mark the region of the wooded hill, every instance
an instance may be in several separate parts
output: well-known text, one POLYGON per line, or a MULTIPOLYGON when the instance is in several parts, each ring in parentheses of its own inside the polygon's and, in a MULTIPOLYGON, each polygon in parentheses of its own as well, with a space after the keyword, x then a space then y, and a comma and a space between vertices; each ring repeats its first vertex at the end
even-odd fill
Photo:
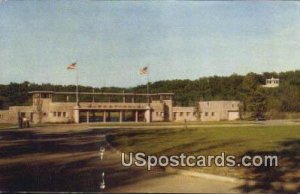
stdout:
MULTIPOLYGON (((152 93, 161 92, 171 92, 175 93, 174 100, 175 105, 189 106, 193 106, 200 100, 239 100, 243 102, 242 108, 244 111, 255 112, 277 111, 282 112, 300 112, 300 70, 292 71, 277 73, 273 72, 260 74, 253 73, 249 73, 245 76, 236 74, 229 76, 218 76, 204 77, 194 80, 190 80, 186 79, 182 80, 166 80, 150 83, 150 90, 152 93), (272 77, 280 79, 280 86, 277 88, 264 88, 260 86, 265 84, 265 80, 272 77)), ((27 92, 36 90, 59 91, 75 91, 76 87, 75 85, 64 85, 42 84, 25 82, 21 83, 11 83, 7 85, 0 85, 0 108, 5 109, 12 105, 26 105, 30 104, 30 96, 27 92)), ((112 87, 94 88, 94 92, 146 92, 147 85, 139 85, 139 86, 128 88, 112 87)), ((78 91, 85 92, 93 92, 93 87, 80 86, 78 91)))

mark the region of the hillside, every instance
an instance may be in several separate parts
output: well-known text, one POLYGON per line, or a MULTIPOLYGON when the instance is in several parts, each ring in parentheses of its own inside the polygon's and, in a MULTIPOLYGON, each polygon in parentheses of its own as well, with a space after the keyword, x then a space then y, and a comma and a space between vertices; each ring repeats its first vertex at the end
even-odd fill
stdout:
MULTIPOLYGON (((174 102, 176 105, 189 106, 193 106, 198 100, 239 100, 243 102, 243 110, 253 112, 279 111, 280 112, 300 112, 300 70, 295 71, 293 71, 274 73, 276 72, 259 74, 249 73, 245 76, 234 74, 230 76, 220 76, 204 77, 194 80, 167 80, 150 83, 150 92, 175 92, 174 102), (265 83, 265 79, 273 77, 271 76, 280 78, 280 86, 277 88, 265 88, 259 87, 265 83)), ((0 85, 0 108, 4 109, 12 105, 25 105, 30 103, 30 96, 28 95, 28 91, 39 90, 66 91, 75 91, 75 85, 64 85, 42 84, 25 82, 21 83, 11 83, 7 85, 0 85)), ((140 85, 132 88, 106 87, 102 88, 94 88, 95 92, 146 92, 146 85, 140 85)), ((93 92, 93 87, 80 86, 79 89, 81 92, 86 91, 93 92)))

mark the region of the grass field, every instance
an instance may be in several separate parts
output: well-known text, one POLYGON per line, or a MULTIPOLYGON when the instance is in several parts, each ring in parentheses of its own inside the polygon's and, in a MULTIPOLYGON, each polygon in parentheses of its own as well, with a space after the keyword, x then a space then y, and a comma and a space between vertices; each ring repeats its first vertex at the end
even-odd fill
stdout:
MULTIPOLYGON (((300 125, 287 125, 285 126, 253 126, 207 127, 203 127, 184 129, 169 129, 165 128, 153 130, 134 129, 121 132, 115 135, 108 136, 108 138, 112 145, 121 151, 132 152, 144 152, 149 155, 179 155, 184 152, 187 155, 215 155, 224 152, 231 155, 240 156, 251 154, 256 154, 261 155, 271 153, 279 156, 279 163, 283 169, 291 169, 290 163, 300 162, 297 160, 289 161, 294 154, 299 155, 300 125)), ((211 173, 215 174, 233 176, 245 178, 255 178, 256 173, 251 173, 254 169, 239 167, 214 167, 193 167, 192 170, 211 173)), ((288 176, 299 176, 296 172, 288 172, 288 176)))
MULTIPOLYGON (((252 124, 255 122, 245 121, 224 121, 222 122, 186 122, 188 123, 180 122, 154 122, 150 123, 138 122, 139 123, 131 122, 121 122, 123 123, 117 122, 96 123, 91 123, 87 124, 83 123, 80 125, 85 126, 106 127, 135 127, 139 126, 141 127, 148 126, 152 127, 171 126, 180 126, 185 127, 186 125, 190 126, 191 125, 209 125, 220 124, 233 125, 248 124, 252 124)), ((40 127, 61 125, 72 126, 72 124, 66 123, 43 123, 39 124, 31 124, 31 127, 40 127)), ((0 129, 6 129, 12 127, 17 127, 17 124, 7 123, 0 123, 0 129)))

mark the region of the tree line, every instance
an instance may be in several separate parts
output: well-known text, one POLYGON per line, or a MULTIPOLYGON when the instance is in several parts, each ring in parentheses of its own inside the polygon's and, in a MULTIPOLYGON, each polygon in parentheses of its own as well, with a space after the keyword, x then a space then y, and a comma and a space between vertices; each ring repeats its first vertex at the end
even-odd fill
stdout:
MULTIPOLYGON (((163 92, 171 92, 175 93, 174 100, 175 105, 182 106, 193 106, 200 100, 238 100, 242 102, 242 110, 259 114, 267 111, 290 112, 300 112, 300 70, 294 70, 296 71, 279 72, 281 73, 271 72, 266 72, 261 74, 251 73, 244 75, 233 74, 229 76, 216 76, 204 77, 194 80, 185 79, 183 80, 163 80, 150 83, 150 92, 154 93, 163 92), (280 79, 280 85, 276 88, 264 88, 260 86, 265 85, 265 80, 272 77, 280 79)), ((70 91, 74 92, 76 89, 76 85, 35 84, 26 81, 22 83, 12 83, 5 85, 0 85, 0 108, 5 109, 13 105, 27 105, 31 104, 29 91, 41 90, 44 91, 70 91)), ((93 90, 96 92, 147 92, 147 85, 139 85, 135 87, 126 88, 118 87, 110 87, 94 88, 86 86, 79 86, 79 92, 92 92, 93 90)))

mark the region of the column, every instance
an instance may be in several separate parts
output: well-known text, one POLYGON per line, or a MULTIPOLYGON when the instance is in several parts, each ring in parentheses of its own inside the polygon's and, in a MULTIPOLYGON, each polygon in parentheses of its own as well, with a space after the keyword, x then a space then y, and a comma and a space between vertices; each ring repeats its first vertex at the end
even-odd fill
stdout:
POLYGON ((106 122, 106 111, 104 111, 103 116, 103 122, 106 122))
POLYGON ((77 106, 74 108, 74 115, 73 113, 74 121, 75 123, 79 123, 79 110, 77 106))
POLYGON ((135 122, 138 122, 138 110, 136 110, 135 113, 135 122))
POLYGON ((86 122, 89 123, 89 111, 87 111, 86 114, 86 122))
POLYGON ((126 101, 126 97, 124 95, 123 97, 123 103, 127 102, 126 101))
POLYGON ((124 121, 123 120, 123 111, 120 111, 120 115, 119 119, 120 117, 120 122, 124 121))
POLYGON ((148 105, 146 112, 145 110, 145 118, 147 123, 150 123, 151 121, 151 109, 148 105))
POLYGON ((162 95, 158 96, 160 97, 160 101, 164 100, 163 99, 163 96, 162 95))
POLYGON ((132 97, 132 103, 136 102, 135 101, 135 97, 132 97))

